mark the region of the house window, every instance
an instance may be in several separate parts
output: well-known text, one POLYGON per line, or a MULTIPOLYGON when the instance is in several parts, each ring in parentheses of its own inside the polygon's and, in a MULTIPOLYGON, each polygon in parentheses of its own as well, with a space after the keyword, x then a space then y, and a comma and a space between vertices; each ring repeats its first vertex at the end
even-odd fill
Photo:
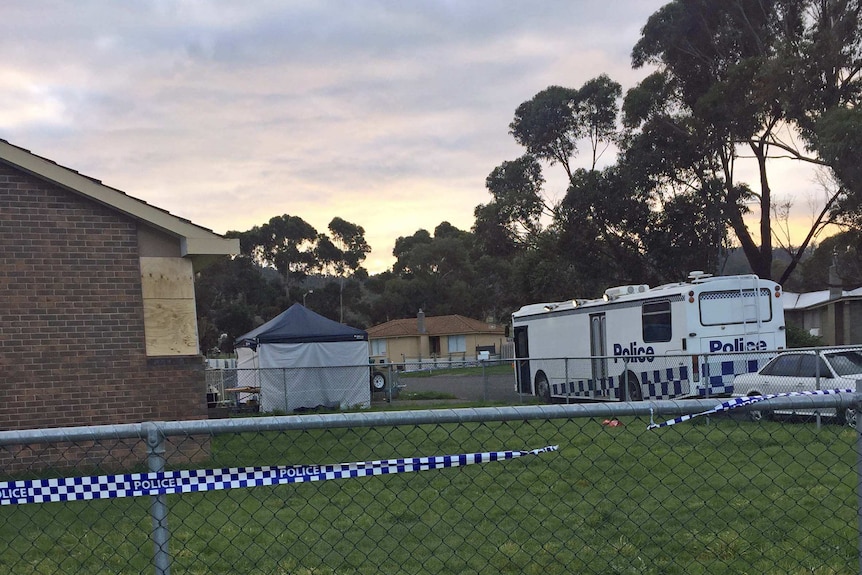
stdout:
POLYGON ((459 353, 466 352, 466 335, 452 335, 447 338, 448 340, 448 353, 459 353))
POLYGON ((371 341, 371 356, 386 356, 386 339, 375 339, 371 341))

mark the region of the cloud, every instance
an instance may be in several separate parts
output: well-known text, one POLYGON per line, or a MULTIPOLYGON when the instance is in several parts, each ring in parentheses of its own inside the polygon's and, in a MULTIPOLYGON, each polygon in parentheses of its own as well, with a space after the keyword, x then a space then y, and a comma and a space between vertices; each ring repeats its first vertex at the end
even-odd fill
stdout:
POLYGON ((285 213, 305 218, 321 232, 335 215, 363 226, 374 251, 367 262, 373 272, 389 267, 395 238, 448 221, 464 230, 471 227, 474 207, 489 200, 483 181, 494 167, 523 153, 507 133, 516 106, 551 84, 578 86, 604 72, 628 88, 646 73, 630 68, 629 54, 647 17, 664 2, 633 0, 614 2, 555 0, 540 3, 506 0, 404 2, 388 1, 171 1, 135 2, 35 0, 6 6, 0 28, 0 137, 218 232, 244 230, 285 213))

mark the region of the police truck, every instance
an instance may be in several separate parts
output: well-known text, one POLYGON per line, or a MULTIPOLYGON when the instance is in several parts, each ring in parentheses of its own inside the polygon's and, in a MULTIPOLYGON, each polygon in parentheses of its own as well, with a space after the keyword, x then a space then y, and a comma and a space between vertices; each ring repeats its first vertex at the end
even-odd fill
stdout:
POLYGON ((733 392, 732 383, 735 375, 756 371, 777 351, 787 347, 781 285, 754 275, 716 276, 697 271, 688 275, 688 281, 652 287, 644 284, 609 287, 601 299, 576 299, 523 306, 512 315, 517 391, 532 394, 547 402, 563 400, 630 400, 728 396, 733 392))

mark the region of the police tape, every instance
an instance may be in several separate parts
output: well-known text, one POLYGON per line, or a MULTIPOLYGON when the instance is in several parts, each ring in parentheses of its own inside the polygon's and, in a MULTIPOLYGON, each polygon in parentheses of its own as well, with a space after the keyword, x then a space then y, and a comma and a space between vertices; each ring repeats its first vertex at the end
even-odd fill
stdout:
POLYGON ((0 482, 0 505, 73 501, 198 492, 329 480, 413 472, 445 468, 451 468, 509 459, 555 451, 559 448, 555 445, 526 451, 504 451, 383 460, 325 465, 301 465, 189 470, 83 477, 57 478, 0 482))
POLYGON ((687 421, 700 416, 728 411, 743 406, 748 405, 769 399, 781 397, 804 396, 829 395, 843 393, 855 393, 855 390, 849 389, 831 389, 827 390, 818 390, 798 392, 790 392, 775 394, 739 397, 724 402, 706 411, 693 414, 688 414, 657 424, 653 422, 651 416, 651 421, 647 428, 649 430, 668 426, 687 421))

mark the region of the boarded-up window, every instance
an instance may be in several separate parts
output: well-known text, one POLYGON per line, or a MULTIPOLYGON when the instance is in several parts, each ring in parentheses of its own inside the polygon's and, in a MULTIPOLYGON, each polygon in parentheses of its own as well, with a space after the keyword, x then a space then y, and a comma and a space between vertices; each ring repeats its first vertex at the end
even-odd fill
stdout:
POLYGON ((163 257, 140 257, 145 330, 146 350, 148 356, 196 355, 200 353, 198 345, 192 262, 181 258, 163 257))

